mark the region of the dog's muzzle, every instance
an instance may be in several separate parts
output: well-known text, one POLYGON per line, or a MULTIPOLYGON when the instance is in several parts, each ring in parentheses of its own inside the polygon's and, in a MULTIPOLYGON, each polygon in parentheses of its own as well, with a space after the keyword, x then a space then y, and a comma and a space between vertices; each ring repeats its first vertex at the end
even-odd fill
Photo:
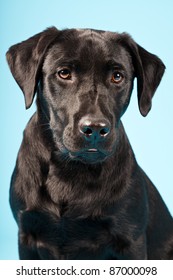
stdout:
POLYGON ((69 152, 69 155, 71 159, 75 160, 79 160, 85 163, 93 164, 98 163, 104 161, 108 157, 110 153, 101 148, 107 140, 108 137, 111 131, 111 126, 109 122, 105 119, 87 117, 83 117, 79 122, 79 123, 78 127, 80 136, 82 139, 84 148, 77 152, 69 152))

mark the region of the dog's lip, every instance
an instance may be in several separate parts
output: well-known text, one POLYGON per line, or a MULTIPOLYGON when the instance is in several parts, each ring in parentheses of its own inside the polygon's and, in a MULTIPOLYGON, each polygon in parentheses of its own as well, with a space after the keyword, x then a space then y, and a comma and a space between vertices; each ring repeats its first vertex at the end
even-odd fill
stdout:
POLYGON ((95 164, 104 161, 109 155, 95 148, 90 148, 88 149, 76 152, 69 152, 69 155, 72 160, 79 160, 85 163, 95 164))
POLYGON ((88 154, 88 155, 92 154, 96 155, 96 154, 100 155, 98 154, 102 155, 106 155, 104 152, 96 148, 90 148, 86 149, 80 150, 76 152, 69 152, 72 154, 78 156, 80 156, 88 154))
POLYGON ((99 152, 99 150, 95 148, 91 148, 91 149, 86 150, 86 152, 91 153, 95 153, 99 152))
POLYGON ((65 145, 61 146, 63 145, 59 146, 59 150, 64 154, 68 155, 71 160, 77 160, 81 161, 85 163, 90 163, 92 164, 101 162, 105 160, 112 155, 112 151, 108 151, 104 150, 94 147, 88 147, 83 149, 75 150, 75 151, 68 149, 65 145))
POLYGON ((102 155, 103 157, 104 153, 103 152, 95 148, 90 148, 92 149, 87 149, 74 152, 70 151, 69 150, 69 154, 73 157, 78 157, 89 156, 89 157, 93 155, 94 156, 102 155))

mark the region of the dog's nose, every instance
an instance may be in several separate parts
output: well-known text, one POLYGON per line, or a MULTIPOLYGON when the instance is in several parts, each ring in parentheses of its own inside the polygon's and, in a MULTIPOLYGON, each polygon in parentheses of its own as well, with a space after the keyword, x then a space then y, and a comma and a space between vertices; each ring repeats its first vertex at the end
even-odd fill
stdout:
POLYGON ((84 136, 86 140, 93 141, 98 141, 103 140, 109 135, 110 131, 111 130, 109 121, 105 120, 107 119, 88 118, 85 117, 81 119, 79 123, 79 129, 80 133, 84 136))

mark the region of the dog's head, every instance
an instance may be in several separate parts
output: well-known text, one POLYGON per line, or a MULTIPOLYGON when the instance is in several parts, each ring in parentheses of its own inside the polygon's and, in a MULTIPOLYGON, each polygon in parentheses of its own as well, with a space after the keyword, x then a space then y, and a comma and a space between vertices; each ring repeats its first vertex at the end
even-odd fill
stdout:
POLYGON ((36 90, 38 93, 38 104, 43 114, 46 114, 57 148, 72 159, 78 159, 84 162, 94 163, 104 160, 114 152, 118 138, 120 119, 126 110, 129 103, 135 77, 137 78, 138 96, 138 102, 140 111, 143 116, 146 116, 151 108, 151 104, 152 98, 159 84, 165 69, 164 65, 158 57, 148 52, 137 44, 134 41, 130 36, 125 33, 121 34, 109 32, 99 31, 89 29, 83 30, 70 29, 59 31, 55 28, 50 28, 19 44, 12 46, 7 53, 7 59, 12 73, 23 92, 25 97, 26 109, 31 106, 36 90))

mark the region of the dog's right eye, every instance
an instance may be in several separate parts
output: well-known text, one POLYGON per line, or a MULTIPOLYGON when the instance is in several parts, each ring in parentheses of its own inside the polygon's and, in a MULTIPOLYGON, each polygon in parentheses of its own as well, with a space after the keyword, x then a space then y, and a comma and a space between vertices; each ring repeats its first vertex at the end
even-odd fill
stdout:
POLYGON ((70 80, 72 75, 71 76, 71 71, 67 68, 65 68, 58 71, 59 78, 60 77, 62 79, 66 80, 70 80))

